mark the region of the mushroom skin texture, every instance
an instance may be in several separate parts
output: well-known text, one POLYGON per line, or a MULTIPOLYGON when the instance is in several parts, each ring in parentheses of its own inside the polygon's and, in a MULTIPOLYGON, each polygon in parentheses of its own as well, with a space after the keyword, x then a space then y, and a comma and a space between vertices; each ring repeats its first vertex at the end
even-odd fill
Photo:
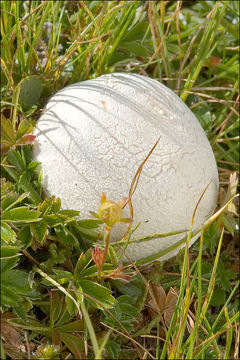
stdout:
MULTIPOLYGON (((49 101, 43 114, 38 121, 35 132, 37 138, 33 151, 35 159, 41 163, 43 184, 46 194, 60 196, 62 208, 79 210, 81 219, 90 217, 89 210, 96 211, 100 204, 101 193, 104 191, 108 199, 118 202, 121 198, 128 195, 131 182, 138 168, 159 137, 159 143, 143 167, 138 186, 132 198, 134 213, 133 227, 141 221, 141 224, 133 234, 132 239, 149 235, 185 230, 189 229, 194 209, 206 186, 210 183, 197 209, 193 229, 199 229, 215 209, 218 191, 218 172, 213 152, 206 136, 196 117, 185 104, 172 90, 155 80, 141 75, 124 73, 114 73, 70 85, 57 92, 49 101)), ((128 245, 126 255, 134 261, 157 253, 174 244, 187 235, 185 233, 128 245)), ((120 240, 126 229, 127 224, 120 224, 113 229, 112 240, 120 240)), ((160 258, 164 261, 176 255, 180 247, 160 258)), ((124 217, 128 217, 129 213, 127 205, 123 212, 124 217)), ((196 236, 190 240, 190 245, 199 237, 196 236)))

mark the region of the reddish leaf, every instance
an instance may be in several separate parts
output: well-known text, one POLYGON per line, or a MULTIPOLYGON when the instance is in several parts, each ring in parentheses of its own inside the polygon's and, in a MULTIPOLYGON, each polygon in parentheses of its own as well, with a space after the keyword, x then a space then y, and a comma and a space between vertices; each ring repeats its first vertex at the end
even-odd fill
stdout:
POLYGON ((96 265, 99 272, 101 270, 103 265, 105 261, 104 250, 99 249, 99 248, 97 245, 96 247, 92 252, 92 258, 96 265))
POLYGON ((61 335, 59 331, 55 329, 54 331, 53 329, 52 336, 52 341, 53 345, 59 346, 61 343, 61 335))
POLYGON ((26 145, 33 144, 36 138, 36 136, 34 135, 29 134, 25 135, 19 139, 16 143, 16 145, 20 146, 21 145, 26 145))
POLYGON ((213 56, 209 56, 211 57, 205 62, 205 66, 212 67, 216 67, 222 60, 221 58, 213 56))

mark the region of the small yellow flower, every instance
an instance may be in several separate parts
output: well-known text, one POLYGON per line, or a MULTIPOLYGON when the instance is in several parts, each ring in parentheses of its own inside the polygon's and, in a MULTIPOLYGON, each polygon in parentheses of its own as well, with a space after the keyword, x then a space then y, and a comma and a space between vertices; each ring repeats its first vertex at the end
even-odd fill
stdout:
POLYGON ((106 200, 106 196, 104 192, 103 191, 101 198, 101 204, 98 209, 98 212, 96 213, 91 212, 91 214, 100 219, 106 224, 105 228, 110 231, 113 226, 114 225, 119 222, 132 222, 132 219, 128 218, 123 218, 122 215, 123 210, 122 209, 123 206, 127 201, 129 199, 125 198, 121 199, 119 202, 109 201, 111 200, 106 200))

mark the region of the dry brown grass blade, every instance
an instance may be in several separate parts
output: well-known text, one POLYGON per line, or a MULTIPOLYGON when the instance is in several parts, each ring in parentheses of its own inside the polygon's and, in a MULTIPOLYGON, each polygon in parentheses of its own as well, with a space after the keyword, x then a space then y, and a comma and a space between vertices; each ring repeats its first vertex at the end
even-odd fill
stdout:
POLYGON ((228 208, 229 204, 237 197, 239 197, 239 194, 234 195, 224 206, 223 206, 215 213, 211 216, 203 226, 204 231, 209 225, 215 221, 224 210, 228 208))
POLYGON ((111 30, 107 32, 101 35, 100 35, 97 37, 92 38, 88 40, 78 41, 74 42, 77 44, 82 45, 80 44, 85 44, 100 40, 101 39, 108 35, 111 35, 113 32, 113 30, 111 30))
MULTIPOLYGON (((227 329, 221 330, 217 332, 213 335, 208 338, 196 347, 196 349, 194 353, 194 355, 196 354, 200 347, 204 346, 203 345, 223 334, 236 326, 239 326, 240 325, 239 321, 238 323, 232 325, 232 326, 225 328, 227 329)), ((239 359, 239 357, 236 358, 239 359)))
POLYGON ((233 107, 230 108, 231 110, 225 119, 219 126, 214 129, 213 133, 217 133, 218 132, 216 139, 218 139, 221 135, 222 132, 225 128, 228 122, 231 118, 234 112, 239 118, 239 113, 237 111, 239 104, 239 95, 238 95, 233 106, 233 107))
MULTIPOLYGON (((130 336, 127 335, 116 329, 115 329, 112 327, 102 322, 101 323, 101 324, 119 334, 124 337, 133 342, 145 351, 151 358, 151 359, 155 359, 151 353, 149 353, 149 351, 140 344, 130 336)), ((143 359, 142 355, 140 358, 140 359, 142 358, 143 359)))
POLYGON ((236 339, 234 351, 234 359, 239 359, 239 355, 238 357, 239 351, 240 335, 240 328, 237 323, 236 321, 235 323, 235 327, 236 339))
POLYGON ((203 191, 194 209, 193 215, 192 218, 190 227, 190 231, 192 231, 194 221, 197 209, 202 199, 208 188, 212 182, 214 180, 211 180, 207 185, 203 191))
POLYGON ((132 266, 136 271, 142 279, 144 283, 153 302, 154 306, 155 309, 160 319, 163 326, 163 328, 166 335, 167 333, 167 328, 162 314, 160 310, 157 302, 156 299, 155 295, 152 289, 152 287, 150 287, 150 283, 145 278, 138 268, 127 255, 126 256, 128 260, 131 264, 132 266))
POLYGON ((12 77, 12 75, 9 71, 8 67, 5 63, 3 59, 1 57, 1 67, 4 69, 8 76, 9 82, 13 90, 14 90, 14 81, 12 77))
POLYGON ((186 63, 190 56, 193 47, 195 42, 199 35, 202 30, 206 26, 207 18, 201 25, 198 30, 192 38, 190 42, 189 46, 185 53, 185 55, 180 65, 179 71, 179 75, 177 85, 177 89, 180 89, 180 85, 182 80, 182 77, 186 75, 183 72, 184 67, 186 63))
MULTIPOLYGON (((143 167, 146 162, 149 158, 152 153, 158 144, 160 139, 160 136, 158 139, 147 155, 138 168, 131 183, 130 190, 129 188, 128 201, 123 205, 122 209, 128 204, 130 211, 130 218, 134 218, 132 201, 132 197, 137 187, 140 177, 143 167)), ((124 235, 122 240, 125 240, 127 237, 130 231, 133 224, 133 222, 129 223, 127 230, 124 235)))

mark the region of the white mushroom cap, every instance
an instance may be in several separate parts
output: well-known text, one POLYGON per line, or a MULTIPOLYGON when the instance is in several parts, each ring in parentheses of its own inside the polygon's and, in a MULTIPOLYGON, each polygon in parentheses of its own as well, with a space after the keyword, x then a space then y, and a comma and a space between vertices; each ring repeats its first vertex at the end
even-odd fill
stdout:
MULTIPOLYGON (((104 191, 108 200, 117 201, 128 194, 131 182, 138 168, 156 141, 160 137, 159 143, 144 166, 137 189, 132 199, 134 211, 134 225, 141 223, 132 238, 174 231, 189 229, 194 209, 204 189, 211 182, 198 207, 193 229, 198 229, 215 210, 218 190, 218 174, 215 159, 210 145, 204 132, 195 116, 177 95, 156 80, 136 74, 116 73, 101 76, 96 79, 88 80, 65 87, 51 98, 44 113, 38 121, 36 129, 37 141, 34 147, 34 153, 36 160, 42 163, 43 185, 48 195, 55 195, 61 198, 63 208, 80 210, 80 218, 89 218, 89 210, 96 211, 100 204, 101 193, 104 191)), ((135 260, 154 254, 170 246, 186 235, 181 234, 127 246, 127 254, 131 259, 135 260)), ((127 225, 121 225, 114 236, 119 239, 127 225)), ((160 258, 165 260, 175 255, 178 249, 160 258)))

